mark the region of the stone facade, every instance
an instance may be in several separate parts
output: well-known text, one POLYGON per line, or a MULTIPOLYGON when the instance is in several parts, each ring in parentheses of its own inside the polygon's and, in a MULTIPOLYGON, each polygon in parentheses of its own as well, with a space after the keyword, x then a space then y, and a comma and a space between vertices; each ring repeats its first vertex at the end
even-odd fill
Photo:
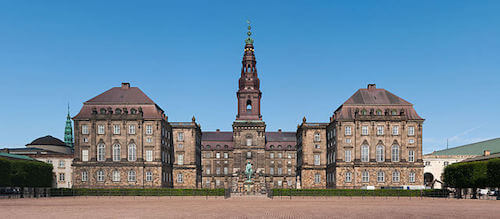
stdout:
POLYGON ((174 156, 173 173, 174 179, 173 183, 175 188, 197 188, 201 187, 202 172, 201 163, 201 130, 199 124, 195 123, 195 119, 193 116, 192 122, 174 122, 170 123, 172 127, 174 151, 174 156))
POLYGON ((305 117, 302 124, 297 127, 297 144, 298 166, 297 164, 298 178, 300 181, 301 188, 307 189, 316 188, 326 188, 326 163, 327 165, 326 129, 327 123, 307 123, 305 117))
POLYGON ((336 110, 327 128, 328 138, 328 154, 327 175, 328 181, 327 186, 331 188, 358 188, 373 186, 377 188, 410 186, 411 187, 423 187, 422 136, 422 125, 424 120, 417 114, 410 103, 382 89, 378 89, 373 85, 369 85, 367 89, 361 89, 352 96, 349 100, 336 110))
POLYGON ((74 117, 75 134, 74 169, 73 180, 75 188, 88 188, 92 187, 107 188, 132 188, 172 187, 172 163, 173 159, 172 130, 162 110, 150 99, 136 87, 131 87, 127 82, 120 87, 115 87, 84 103, 80 113, 74 117))

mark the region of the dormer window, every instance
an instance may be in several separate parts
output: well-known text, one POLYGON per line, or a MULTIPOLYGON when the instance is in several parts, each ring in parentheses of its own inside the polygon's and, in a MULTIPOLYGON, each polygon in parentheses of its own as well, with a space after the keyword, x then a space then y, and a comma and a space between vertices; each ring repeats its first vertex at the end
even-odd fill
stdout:
POLYGON ((102 108, 100 110, 100 114, 106 114, 106 109, 102 108))
POLYGON ((376 115, 382 115, 382 111, 381 110, 377 110, 376 113, 376 115))
POLYGON ((137 112, 138 111, 134 108, 133 108, 129 111, 131 111, 131 114, 136 114, 137 112))
POLYGON ((391 115, 397 115, 397 111, 395 110, 391 110, 391 115))
POLYGON ((364 108, 361 112, 362 115, 367 115, 367 112, 364 108))

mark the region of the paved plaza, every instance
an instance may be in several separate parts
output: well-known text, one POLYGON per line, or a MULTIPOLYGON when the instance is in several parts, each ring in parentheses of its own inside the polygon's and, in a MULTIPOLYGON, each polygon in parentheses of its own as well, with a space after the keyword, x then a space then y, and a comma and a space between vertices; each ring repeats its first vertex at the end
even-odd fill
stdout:
POLYGON ((279 198, 270 199, 263 197, 234 197, 229 199, 211 197, 207 198, 203 197, 64 197, 60 198, 18 199, 0 199, 0 210, 3 218, 156 218, 307 218, 430 218, 497 218, 500 213, 500 201, 488 200, 471 200, 416 198, 392 198, 378 197, 374 198, 348 197, 331 197, 279 198))

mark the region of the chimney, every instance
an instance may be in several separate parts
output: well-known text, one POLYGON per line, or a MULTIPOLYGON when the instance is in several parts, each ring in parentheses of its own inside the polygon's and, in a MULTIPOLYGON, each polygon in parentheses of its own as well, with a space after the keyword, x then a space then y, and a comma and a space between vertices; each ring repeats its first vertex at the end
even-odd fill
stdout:
POLYGON ((220 129, 216 129, 216 132, 220 132, 220 129))
POLYGON ((376 89, 376 84, 368 84, 367 89, 368 87, 368 90, 376 89))
POLYGON ((278 129, 278 132, 281 133, 282 133, 282 129, 278 129))
POLYGON ((126 89, 130 88, 130 83, 123 82, 121 86, 122 89, 126 89))
POLYGON ((484 156, 489 156, 490 154, 490 150, 484 150, 484 156))

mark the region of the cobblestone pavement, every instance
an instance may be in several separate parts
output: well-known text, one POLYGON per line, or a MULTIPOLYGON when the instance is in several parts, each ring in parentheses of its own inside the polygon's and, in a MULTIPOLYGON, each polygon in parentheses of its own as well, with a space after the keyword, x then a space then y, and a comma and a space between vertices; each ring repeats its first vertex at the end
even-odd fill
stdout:
POLYGON ((500 212, 500 201, 490 200, 467 200, 447 199, 374 197, 369 198, 353 197, 301 197, 287 198, 276 197, 272 199, 258 196, 254 197, 235 197, 228 199, 220 197, 94 197, 71 197, 28 199, 0 199, 0 206, 1 218, 205 218, 340 218, 499 218, 500 212))

